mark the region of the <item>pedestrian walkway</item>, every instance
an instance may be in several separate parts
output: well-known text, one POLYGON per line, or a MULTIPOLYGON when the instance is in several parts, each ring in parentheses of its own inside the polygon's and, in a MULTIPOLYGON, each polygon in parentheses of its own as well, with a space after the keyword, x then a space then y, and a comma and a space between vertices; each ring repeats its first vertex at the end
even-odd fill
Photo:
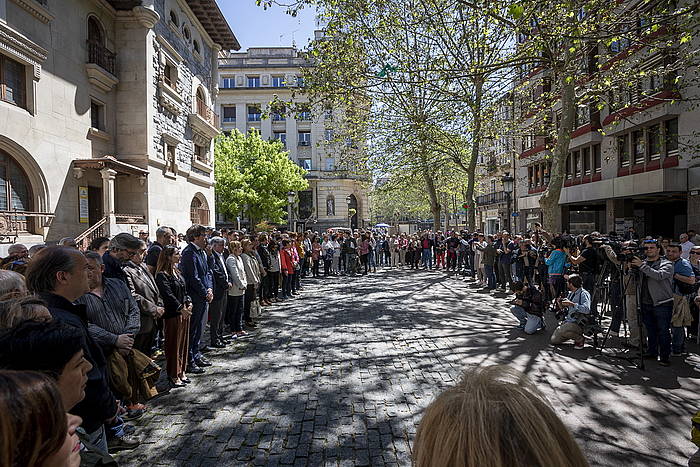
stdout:
POLYGON ((547 335, 526 336, 516 328, 504 298, 478 292, 463 282, 436 272, 382 271, 367 277, 307 281, 302 298, 266 310, 255 336, 209 355, 214 364, 205 375, 191 377, 194 383, 150 403, 150 412, 137 422, 144 444, 136 451, 119 454, 120 465, 217 465, 373 465, 410 465, 410 448, 421 412, 440 390, 454 383, 466 366, 500 363, 512 364, 527 373, 545 393, 580 442, 592 465, 659 466, 682 465, 694 450, 689 440, 690 418, 699 408, 700 374, 689 364, 676 363, 668 369, 651 362, 643 373, 623 361, 599 356, 589 347, 579 352, 566 345, 557 350, 548 345, 547 335))

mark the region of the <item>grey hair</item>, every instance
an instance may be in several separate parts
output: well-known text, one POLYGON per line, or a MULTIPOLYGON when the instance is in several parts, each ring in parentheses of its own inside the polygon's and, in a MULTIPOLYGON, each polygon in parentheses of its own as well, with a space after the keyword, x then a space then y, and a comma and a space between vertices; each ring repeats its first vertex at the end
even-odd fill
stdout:
POLYGON ((20 274, 16 272, 8 270, 0 270, 0 297, 5 296, 11 293, 15 293, 26 294, 27 289, 24 277, 20 274))
POLYGON ((128 233, 120 233, 113 237, 110 241, 109 246, 110 250, 117 250, 136 249, 140 248, 140 244, 141 240, 128 233))
POLYGON ((14 244, 8 247, 8 254, 14 254, 12 253, 19 249, 27 249, 27 247, 23 244, 21 244, 17 243, 19 244, 14 244))
POLYGON ((64 237, 59 240, 58 245, 60 246, 75 247, 78 245, 73 237, 64 237))
POLYGON ((30 257, 37 253, 42 249, 47 247, 47 245, 42 243, 43 244, 36 244, 29 248, 29 255, 30 257))
POLYGON ((93 251, 87 251, 83 253, 86 259, 90 260, 94 260, 97 264, 101 265, 103 264, 103 260, 102 256, 98 253, 93 251))
POLYGON ((157 228, 156 233, 156 238, 159 239, 163 238, 167 235, 173 235, 173 230, 169 227, 165 226, 161 226, 157 228))
POLYGON ((221 237, 219 236, 218 236, 211 238, 209 241, 209 245, 212 246, 217 245, 221 245, 225 244, 225 240, 221 237))

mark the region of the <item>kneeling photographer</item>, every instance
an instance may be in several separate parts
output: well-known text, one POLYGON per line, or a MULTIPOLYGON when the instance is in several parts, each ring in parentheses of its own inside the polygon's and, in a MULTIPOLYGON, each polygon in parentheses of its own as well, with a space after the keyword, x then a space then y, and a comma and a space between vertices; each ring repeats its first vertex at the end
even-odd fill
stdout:
POLYGON ((646 256, 645 261, 637 257, 629 261, 631 265, 638 268, 641 273, 641 308, 643 321, 648 334, 648 350, 644 357, 654 359, 660 358, 660 364, 664 366, 670 365, 671 343, 671 321, 673 310, 673 281, 674 270, 672 262, 660 256, 661 252, 656 240, 645 240, 642 245, 646 256))
POLYGON ((511 311, 515 317, 519 320, 519 328, 524 330, 525 334, 533 334, 540 329, 545 328, 543 314, 544 308, 543 306, 542 295, 535 285, 526 285, 521 281, 516 281, 511 285, 511 289, 515 294, 515 299, 511 301, 512 306, 511 311))
POLYGON ((566 313, 562 322, 554 332, 550 340, 551 344, 560 344, 570 339, 574 341, 576 349, 583 349, 585 340, 583 335, 584 327, 590 314, 591 297, 589 292, 582 288, 582 277, 576 274, 571 274, 567 281, 567 287, 569 291, 567 298, 556 300, 559 306, 561 311, 566 313))

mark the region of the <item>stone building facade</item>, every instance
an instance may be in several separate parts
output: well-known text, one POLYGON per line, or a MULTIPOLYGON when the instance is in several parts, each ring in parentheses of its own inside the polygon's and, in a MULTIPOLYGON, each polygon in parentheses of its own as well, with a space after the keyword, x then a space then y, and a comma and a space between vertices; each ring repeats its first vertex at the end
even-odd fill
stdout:
POLYGON ((214 0, 0 0, 0 65, 3 77, 0 89, 0 159, 6 170, 0 169, 0 179, 6 190, 0 194, 0 234, 3 242, 22 241, 28 243, 54 241, 64 236, 90 237, 169 225, 182 232, 194 220, 207 224, 213 222, 214 210, 212 153, 214 137, 219 133, 218 117, 214 111, 217 92, 217 57, 221 49, 236 49, 240 47, 214 0))
POLYGON ((366 180, 339 168, 340 154, 338 143, 333 136, 333 123, 342 113, 342 109, 310 109, 303 105, 309 101, 300 90, 302 84, 302 68, 309 66, 294 47, 255 47, 243 52, 227 54, 219 60, 219 111, 223 131, 237 130, 244 134, 253 129, 259 131, 264 139, 275 139, 282 140, 289 154, 289 158, 308 171, 309 190, 299 193, 295 219, 306 228, 319 231, 332 227, 352 225, 355 229, 369 224, 369 209, 366 180), (293 109, 270 108, 271 103, 276 100, 280 102, 291 102, 297 107, 293 109), (349 209, 356 209, 356 214, 349 219, 349 209))

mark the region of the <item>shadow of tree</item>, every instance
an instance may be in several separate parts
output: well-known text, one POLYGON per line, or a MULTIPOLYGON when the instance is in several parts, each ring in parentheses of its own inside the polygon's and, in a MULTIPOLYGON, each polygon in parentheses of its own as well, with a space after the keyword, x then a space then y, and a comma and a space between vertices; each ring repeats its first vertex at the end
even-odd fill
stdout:
POLYGON ((193 384, 150 402, 150 410, 137 424, 144 443, 139 449, 118 455, 122 465, 410 465, 410 449, 422 412, 438 392, 455 383, 464 369, 474 365, 509 364, 527 373, 540 386, 577 438, 593 465, 680 465, 694 450, 688 440, 689 418, 694 412, 700 374, 689 364, 679 363, 667 369, 650 362, 647 372, 590 348, 579 351, 565 344, 556 348, 549 345, 549 337, 556 324, 553 317, 547 316, 547 331, 528 336, 514 328, 515 323, 504 298, 474 290, 469 284, 431 271, 381 271, 374 275, 351 279, 338 277, 306 282, 302 298, 263 310, 262 325, 253 338, 235 342, 232 346, 211 353, 214 364, 206 374, 193 378, 193 384))

